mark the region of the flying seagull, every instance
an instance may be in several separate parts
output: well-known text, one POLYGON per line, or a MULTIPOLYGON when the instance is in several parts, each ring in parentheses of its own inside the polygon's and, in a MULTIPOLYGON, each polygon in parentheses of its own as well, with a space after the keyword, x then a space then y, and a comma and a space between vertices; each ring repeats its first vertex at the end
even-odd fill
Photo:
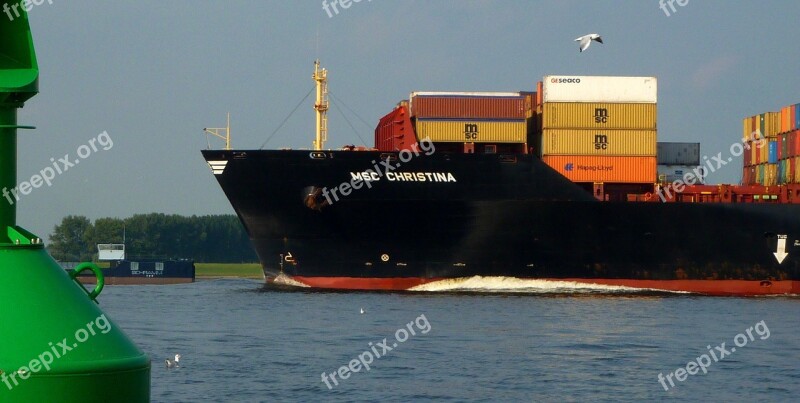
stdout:
POLYGON ((590 45, 592 40, 596 41, 602 44, 603 43, 602 39, 599 34, 593 33, 595 34, 591 34, 585 35, 575 39, 575 41, 580 41, 580 53, 587 49, 590 45))
POLYGON ((179 363, 181 355, 177 353, 174 357, 174 360, 167 358, 165 361, 165 365, 167 369, 176 368, 180 368, 179 363))
POLYGON ((360 314, 364 314, 365 313, 365 309, 364 311, 363 306, 360 310, 360 314))

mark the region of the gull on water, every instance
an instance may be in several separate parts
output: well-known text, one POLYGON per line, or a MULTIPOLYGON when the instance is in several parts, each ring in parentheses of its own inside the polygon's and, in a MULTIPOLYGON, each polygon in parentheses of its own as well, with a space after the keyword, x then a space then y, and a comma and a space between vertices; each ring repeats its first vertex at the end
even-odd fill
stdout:
POLYGON ((594 33, 592 34, 588 34, 575 39, 575 41, 580 41, 580 52, 582 52, 588 48, 593 40, 598 42, 602 44, 603 43, 602 39, 599 34, 594 33))
POLYGON ((167 358, 165 361, 165 365, 167 369, 174 368, 180 368, 179 363, 181 355, 177 353, 174 357, 174 360, 172 359, 167 358))

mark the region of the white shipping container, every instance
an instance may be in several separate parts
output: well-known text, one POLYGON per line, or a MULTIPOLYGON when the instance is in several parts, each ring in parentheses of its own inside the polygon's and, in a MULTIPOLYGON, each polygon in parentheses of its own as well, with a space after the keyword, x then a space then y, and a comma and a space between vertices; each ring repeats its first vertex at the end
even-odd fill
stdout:
POLYGON ((665 165, 692 165, 696 166, 700 164, 700 143, 665 142, 657 142, 657 156, 658 164, 665 165))
MULTIPOLYGON (((701 175, 707 176, 708 174, 706 167, 695 165, 665 165, 659 164, 657 166, 658 178, 660 182, 664 182, 671 183, 677 180, 683 182, 686 174, 691 173, 693 177, 687 177, 690 181, 694 181, 695 185, 705 183, 704 178, 694 179, 697 171, 701 175)), ((691 184, 687 182, 686 184, 691 184)))
POLYGON ((599 102, 622 103, 657 103, 657 79, 653 77, 623 77, 601 76, 544 76, 542 102, 599 102))

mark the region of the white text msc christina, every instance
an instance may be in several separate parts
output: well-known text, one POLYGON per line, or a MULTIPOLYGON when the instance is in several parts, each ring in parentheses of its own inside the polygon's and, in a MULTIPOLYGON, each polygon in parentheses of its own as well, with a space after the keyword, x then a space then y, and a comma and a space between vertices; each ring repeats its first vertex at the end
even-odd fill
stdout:
POLYGON ((364 172, 350 172, 352 180, 364 181, 368 182, 373 181, 380 181, 383 176, 390 181, 438 182, 457 182, 455 176, 449 172, 387 172, 382 176, 376 172, 369 170, 364 172))

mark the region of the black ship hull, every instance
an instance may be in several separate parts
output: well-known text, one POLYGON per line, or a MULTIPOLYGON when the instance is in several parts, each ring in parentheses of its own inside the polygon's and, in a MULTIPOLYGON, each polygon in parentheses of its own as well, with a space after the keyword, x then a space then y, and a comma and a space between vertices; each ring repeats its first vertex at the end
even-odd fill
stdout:
POLYGON ((405 289, 434 281, 475 276, 491 276, 569 281, 723 295, 800 294, 800 205, 763 203, 696 203, 602 202, 531 155, 436 154, 418 155, 364 151, 206 151, 202 153, 248 232, 268 278, 284 275, 303 285, 327 288, 368 289, 405 289), (781 256, 783 243, 788 257, 781 256))

